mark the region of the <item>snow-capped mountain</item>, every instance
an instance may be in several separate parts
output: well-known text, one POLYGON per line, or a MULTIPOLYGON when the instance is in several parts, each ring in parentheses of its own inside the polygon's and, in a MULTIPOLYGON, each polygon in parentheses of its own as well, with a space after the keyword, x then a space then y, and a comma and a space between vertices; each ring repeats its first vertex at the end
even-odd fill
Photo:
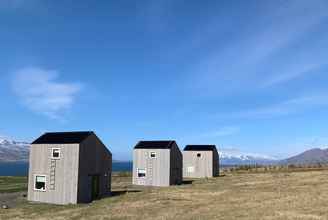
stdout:
MULTIPOLYGON (((221 148, 219 151, 220 160, 220 164, 227 165, 235 165, 258 164, 272 164, 280 162, 278 159, 273 157, 259 154, 249 153, 243 153, 236 149, 221 148)), ((29 143, 23 142, 14 141, 7 138, 0 137, 0 162, 19 161, 28 161, 29 149, 30 146, 29 143)))
POLYGON ((224 165, 238 165, 259 164, 273 164, 278 162, 279 161, 277 158, 265 155, 250 153, 243 153, 236 149, 227 149, 221 148, 223 149, 219 149, 220 163, 224 165))
POLYGON ((0 136, 0 162, 19 161, 28 161, 29 149, 30 146, 29 143, 23 142, 19 142, 11 140, 6 138, 1 138, 0 136))

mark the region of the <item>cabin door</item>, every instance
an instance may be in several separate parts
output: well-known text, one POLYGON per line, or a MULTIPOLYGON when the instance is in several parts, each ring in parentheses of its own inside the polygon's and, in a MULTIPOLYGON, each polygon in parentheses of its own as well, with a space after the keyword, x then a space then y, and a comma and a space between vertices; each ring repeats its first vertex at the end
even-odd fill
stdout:
POLYGON ((99 175, 92 175, 91 178, 91 199, 94 200, 98 198, 99 198, 99 190, 100 186, 99 175))

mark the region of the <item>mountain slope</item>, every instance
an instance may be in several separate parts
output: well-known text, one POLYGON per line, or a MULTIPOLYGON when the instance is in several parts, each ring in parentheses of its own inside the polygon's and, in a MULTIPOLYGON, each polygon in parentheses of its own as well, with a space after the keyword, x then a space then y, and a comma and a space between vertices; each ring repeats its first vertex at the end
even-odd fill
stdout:
POLYGON ((2 139, 0 139, 0 162, 7 162, 28 161, 29 149, 29 144, 24 142, 18 142, 10 140, 2 139))
POLYGON ((328 163, 328 149, 313 148, 302 153, 297 155, 281 161, 282 164, 287 164, 302 165, 309 164, 328 163))

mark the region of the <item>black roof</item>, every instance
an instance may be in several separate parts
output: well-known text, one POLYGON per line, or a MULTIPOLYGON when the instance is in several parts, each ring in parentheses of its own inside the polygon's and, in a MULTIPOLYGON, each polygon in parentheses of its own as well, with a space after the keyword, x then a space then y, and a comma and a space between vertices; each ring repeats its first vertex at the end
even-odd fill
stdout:
POLYGON ((185 146, 184 151, 216 151, 216 146, 214 145, 186 145, 186 148, 185 146))
POLYGON ((173 145, 176 142, 173 140, 170 140, 166 141, 142 141, 138 142, 134 149, 171 149, 173 145))
POLYGON ((91 131, 81 131, 77 132, 52 132, 46 133, 41 136, 32 143, 33 144, 69 144, 80 143, 88 137, 93 134, 95 134, 91 131))

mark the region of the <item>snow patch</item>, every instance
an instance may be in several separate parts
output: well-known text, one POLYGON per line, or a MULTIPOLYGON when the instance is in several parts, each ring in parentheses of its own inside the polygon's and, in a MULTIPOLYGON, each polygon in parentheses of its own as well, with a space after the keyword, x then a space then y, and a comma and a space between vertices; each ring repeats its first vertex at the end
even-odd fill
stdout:
POLYGON ((238 159, 243 161, 256 160, 277 160, 279 159, 271 156, 259 154, 253 153, 245 153, 240 151, 236 149, 224 149, 224 148, 219 150, 219 155, 221 159, 238 159))

